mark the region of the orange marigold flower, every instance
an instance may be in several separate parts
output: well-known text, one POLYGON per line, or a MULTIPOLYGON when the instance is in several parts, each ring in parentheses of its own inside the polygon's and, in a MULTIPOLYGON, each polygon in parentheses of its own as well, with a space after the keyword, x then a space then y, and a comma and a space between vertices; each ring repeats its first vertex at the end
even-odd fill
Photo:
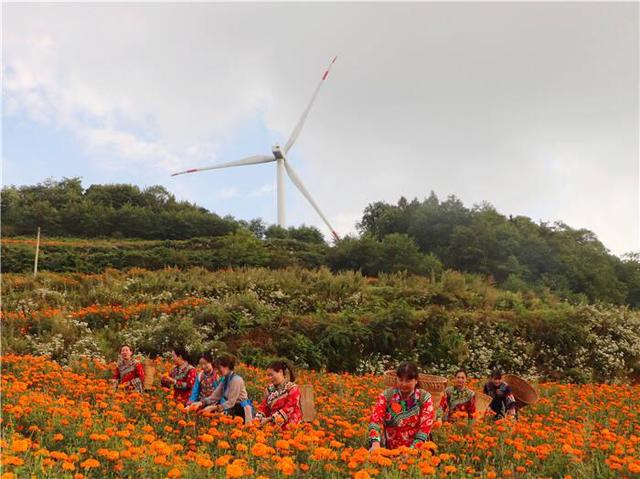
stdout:
POLYGON ((96 468, 100 466, 100 462, 95 459, 91 458, 90 458, 80 463, 81 468, 87 469, 96 468))
POLYGON ((167 474, 167 476, 171 479, 176 479, 181 477, 182 476, 182 472, 177 468, 172 468, 167 474))
POLYGON ((229 478, 239 478, 243 476, 243 469, 240 465, 236 464, 229 464, 226 469, 226 477, 229 478))
POLYGON ((11 448, 12 451, 17 453, 21 452, 25 452, 30 449, 31 443, 32 442, 28 439, 18 439, 13 441, 11 448))

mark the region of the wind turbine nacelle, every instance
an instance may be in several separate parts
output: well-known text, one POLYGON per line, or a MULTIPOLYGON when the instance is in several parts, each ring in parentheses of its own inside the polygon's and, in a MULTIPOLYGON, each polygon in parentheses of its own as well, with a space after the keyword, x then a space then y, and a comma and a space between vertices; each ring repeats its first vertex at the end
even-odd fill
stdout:
POLYGON ((285 160, 284 155, 278 145, 276 145, 272 147, 272 152, 274 156, 277 160, 285 160))

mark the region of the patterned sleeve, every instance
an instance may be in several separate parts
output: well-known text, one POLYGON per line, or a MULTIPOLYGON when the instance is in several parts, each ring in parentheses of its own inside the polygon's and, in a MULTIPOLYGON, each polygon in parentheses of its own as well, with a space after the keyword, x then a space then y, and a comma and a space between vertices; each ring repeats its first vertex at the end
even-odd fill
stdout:
POLYGON ((285 403, 283 407, 273 413, 273 417, 276 424, 282 424, 287 422, 290 417, 296 416, 297 411, 300 407, 300 403, 301 395, 300 390, 297 386, 293 386, 289 391, 285 399, 285 403))
POLYGON ((386 414, 387 402, 384 393, 379 396, 372 412, 368 428, 369 432, 369 443, 371 444, 376 441, 380 443, 382 442, 382 437, 384 426, 384 419, 386 414))
POLYGON ((268 393, 268 388, 265 392, 264 397, 261 403, 257 408, 257 411, 256 418, 259 419, 265 418, 270 416, 270 413, 267 401, 268 393))
POLYGON ((114 373, 112 377, 115 380, 119 381, 120 379, 120 373, 119 369, 116 364, 114 369, 114 373))
POLYGON ((433 427, 435 416, 435 411, 432 397, 429 397, 423 405, 420 411, 420 418, 418 431, 413 442, 413 445, 427 441, 433 427))
POLYGON ((177 381, 175 384, 175 389, 187 390, 191 390, 195 382, 196 376, 196 368, 191 368, 188 373, 185 381, 177 381))

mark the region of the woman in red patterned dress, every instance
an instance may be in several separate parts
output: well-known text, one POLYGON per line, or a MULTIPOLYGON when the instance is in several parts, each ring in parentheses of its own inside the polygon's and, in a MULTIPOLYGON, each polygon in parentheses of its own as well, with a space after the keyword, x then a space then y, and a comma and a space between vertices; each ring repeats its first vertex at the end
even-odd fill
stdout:
POLYGON ((143 392, 144 376, 144 369, 141 363, 133 358, 133 349, 127 345, 122 345, 120 351, 120 355, 114 372, 113 379, 115 385, 125 385, 125 387, 129 388, 141 393, 143 392))
POLYGON ((295 375, 290 365, 284 361, 274 361, 267 368, 267 373, 270 379, 271 383, 266 390, 264 399, 258 408, 258 412, 255 420, 259 420, 261 425, 272 423, 279 425, 285 429, 290 425, 299 423, 302 419, 301 396, 300 389, 295 383, 295 375))
POLYGON ((184 348, 173 348, 172 355, 172 359, 175 365, 171 370, 168 375, 163 377, 161 382, 164 386, 173 388, 175 401, 186 405, 188 401, 196 379, 197 372, 195 367, 190 364, 189 359, 190 357, 184 348))
POLYGON ((397 377, 396 387, 386 389, 379 397, 372 413, 369 428, 369 446, 371 451, 381 447, 393 449, 403 446, 410 447, 416 447, 427 441, 433 426, 435 415, 434 403, 429 392, 419 388, 419 377, 418 368, 415 363, 407 362, 401 364, 396 371, 397 377))

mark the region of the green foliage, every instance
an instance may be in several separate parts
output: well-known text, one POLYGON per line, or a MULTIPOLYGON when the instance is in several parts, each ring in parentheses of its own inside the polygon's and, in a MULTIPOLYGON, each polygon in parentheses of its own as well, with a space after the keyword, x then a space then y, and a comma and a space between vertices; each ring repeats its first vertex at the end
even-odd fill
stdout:
POLYGON ((224 219, 200 207, 184 202, 179 202, 162 186, 154 186, 141 190, 137 186, 124 184, 104 185, 92 185, 84 191, 79 178, 65 179, 60 181, 48 180, 35 186, 5 187, 2 191, 3 228, 5 235, 33 235, 39 226, 48 236, 77 237, 108 237, 158 239, 184 239, 199 236, 221 236, 238 229, 238 223, 231 219, 224 219))
POLYGON ((48 354, 63 362, 81 354, 115 358, 120 344, 127 343, 149 355, 167 353, 173 345, 185 345, 195 356, 205 350, 233 352, 249 363, 261 366, 276 357, 286 357, 300 366, 333 371, 377 371, 402 359, 417 359, 429 372, 445 374, 460 366, 479 376, 498 366, 520 375, 575 381, 615 381, 640 376, 640 312, 617 306, 572 304, 547 293, 539 296, 529 291, 503 291, 482 276, 446 271, 436 278, 392 272, 373 279, 354 272, 332 273, 326 268, 315 270, 292 268, 275 271, 264 268, 209 271, 203 268, 180 270, 173 268, 154 271, 135 269, 127 271, 108 270, 96 275, 42 273, 35 279, 29 274, 4 274, 2 286, 3 310, 2 346, 5 351, 48 354), (172 308, 186 298, 197 298, 197 304, 172 308))
POLYGON ((441 202, 433 192, 424 201, 400 199, 397 206, 378 201, 367 206, 358 227, 363 236, 360 241, 351 239, 344 247, 344 251, 335 254, 338 265, 348 264, 356 270, 361 265, 362 272, 373 269, 369 265, 376 260, 363 258, 369 252, 376 258, 380 253, 368 237, 383 241, 390 236, 400 234, 410 236, 423 254, 431 254, 447 268, 490 276, 499 284, 513 290, 535 289, 540 294, 546 287, 575 303, 604 301, 619 304, 640 305, 640 258, 630 254, 622 260, 610 253, 591 231, 583 229, 574 229, 561 222, 550 225, 544 223, 536 224, 527 217, 507 217, 497 212, 494 207, 486 202, 467 209, 454 195, 441 202))
MULTIPOLYGON (((574 304, 591 304, 601 302, 640 307, 640 253, 617 257, 611 254, 591 231, 574 229, 561 222, 536 224, 528 217, 502 215, 490 204, 484 203, 468 208, 454 195, 441 200, 433 193, 422 201, 401 197, 396 205, 378 201, 367 206, 358 225, 360 237, 347 237, 329 247, 318 228, 306 226, 284 228, 266 224, 261 220, 237 221, 229 217, 222 218, 196 205, 177 201, 162 185, 142 189, 128 184, 94 185, 84 189, 79 178, 65 178, 59 181, 49 180, 33 186, 4 187, 1 194, 4 238, 25 235, 32 239, 39 226, 45 238, 93 238, 80 246, 72 240, 43 246, 39 269, 53 271, 99 272, 109 268, 140 267, 150 269, 199 266, 210 269, 248 267, 285 268, 295 266, 314 269, 326 266, 335 272, 351 270, 370 277, 399 272, 423 275, 435 281, 446 269, 483 275, 509 291, 542 295, 549 291, 574 304), (150 241, 122 241, 123 238, 137 238, 150 241), (95 238, 116 238, 121 240, 110 242, 95 238)), ((2 242, 3 272, 28 272, 33 266, 33 246, 2 242)), ((447 301, 445 291, 438 298, 447 301)))

